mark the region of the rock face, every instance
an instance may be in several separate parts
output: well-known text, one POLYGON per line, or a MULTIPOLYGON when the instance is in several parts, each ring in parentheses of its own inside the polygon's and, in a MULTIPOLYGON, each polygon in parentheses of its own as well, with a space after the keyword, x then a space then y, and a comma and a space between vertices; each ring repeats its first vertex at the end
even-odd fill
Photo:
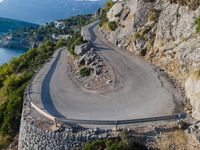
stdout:
POLYGON ((75 47, 74 53, 77 55, 82 55, 86 53, 90 48, 89 44, 87 43, 83 43, 85 44, 77 45, 75 47))
POLYGON ((187 80, 185 84, 185 87, 187 92, 186 93, 188 98, 189 96, 191 104, 193 107, 193 111, 192 116, 197 119, 200 120, 200 70, 196 70, 198 71, 194 71, 187 80))
MULTIPOLYGON (((100 29, 104 37, 114 44, 136 54, 140 54, 145 59, 151 63, 164 70, 172 76, 174 76, 181 85, 185 87, 185 82, 193 68, 200 64, 200 35, 196 32, 196 28, 195 19, 200 16, 200 10, 199 3, 186 3, 182 3, 176 0, 155 0, 151 1, 141 0, 120 0, 111 8, 107 15, 109 21, 114 21, 118 24, 118 28, 114 31, 110 31, 104 27, 100 29)), ((190 82, 192 88, 197 88, 196 82, 190 82)), ((198 110, 195 107, 194 110, 198 110)), ((200 111, 199 114, 200 117, 200 111)))
POLYGON ((107 18, 108 16, 109 21, 118 21, 119 17, 117 16, 120 16, 123 10, 123 6, 122 3, 116 3, 114 8, 113 6, 107 14, 107 18))
POLYGON ((132 52, 139 54, 145 55, 145 59, 165 70, 172 75, 176 77, 183 85, 188 76, 193 64, 198 64, 200 60, 197 56, 200 56, 200 36, 196 32, 195 20, 200 14, 200 8, 192 10, 187 6, 182 6, 175 3, 171 3, 167 0, 155 0, 151 2, 148 2, 144 0, 123 0, 117 2, 110 10, 107 15, 109 21, 116 21, 119 26, 115 31, 109 31, 102 28, 101 30, 106 38, 113 43, 119 46, 123 47, 132 52))

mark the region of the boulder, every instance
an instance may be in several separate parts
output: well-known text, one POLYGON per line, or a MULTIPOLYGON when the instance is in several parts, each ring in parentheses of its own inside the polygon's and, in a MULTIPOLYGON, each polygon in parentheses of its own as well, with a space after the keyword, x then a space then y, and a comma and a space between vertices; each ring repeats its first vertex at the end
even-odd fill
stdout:
POLYGON ((78 67, 82 65, 85 65, 85 60, 86 54, 85 54, 77 61, 77 65, 78 67))
POLYGON ((107 19, 108 17, 109 21, 114 21, 118 22, 119 18, 119 16, 121 16, 122 11, 123 13, 123 7, 122 3, 118 3, 114 4, 114 5, 109 11, 107 14, 107 19))
POLYGON ((75 47, 74 53, 77 55, 81 55, 81 56, 85 54, 90 48, 89 44, 87 43, 83 43, 85 44, 77 45, 75 47))

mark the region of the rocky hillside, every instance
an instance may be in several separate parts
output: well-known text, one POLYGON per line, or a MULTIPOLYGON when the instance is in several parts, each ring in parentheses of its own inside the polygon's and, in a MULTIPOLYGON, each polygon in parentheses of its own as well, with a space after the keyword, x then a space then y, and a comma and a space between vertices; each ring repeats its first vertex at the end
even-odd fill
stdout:
POLYGON ((101 23, 101 31, 105 37, 111 42, 135 54, 138 54, 151 63, 164 70, 171 75, 176 78, 179 83, 184 87, 185 86, 185 82, 190 74, 193 74, 192 79, 187 82, 187 94, 190 99, 193 106, 194 117, 200 119, 200 82, 195 82, 200 80, 200 71, 198 71, 200 67, 200 46, 199 23, 200 9, 198 0, 119 0, 113 4, 111 8, 107 7, 110 5, 105 6, 110 10, 104 8, 100 15, 101 23), (195 93, 190 93, 195 90, 195 93))

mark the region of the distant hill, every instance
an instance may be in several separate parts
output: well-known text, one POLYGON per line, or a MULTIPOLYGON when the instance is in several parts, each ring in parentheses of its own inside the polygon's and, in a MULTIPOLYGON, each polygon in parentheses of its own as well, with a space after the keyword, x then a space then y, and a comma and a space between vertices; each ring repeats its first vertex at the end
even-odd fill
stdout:
POLYGON ((12 19, 4 18, 0 17, 0 34, 3 33, 7 32, 11 30, 19 30, 24 28, 25 27, 36 27, 39 25, 35 24, 26 22, 12 19))
POLYGON ((22 20, 39 24, 43 24, 51 21, 70 17, 71 16, 75 16, 79 14, 83 14, 94 13, 98 8, 102 6, 105 1, 106 0, 0 0, 0 17, 11 18, 17 19, 18 20, 22 20))

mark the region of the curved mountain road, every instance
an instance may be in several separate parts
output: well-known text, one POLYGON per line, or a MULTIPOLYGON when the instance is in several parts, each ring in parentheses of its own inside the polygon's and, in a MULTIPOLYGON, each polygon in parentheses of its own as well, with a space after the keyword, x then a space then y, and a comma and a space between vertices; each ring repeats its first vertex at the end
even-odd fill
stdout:
POLYGON ((107 59, 117 72, 119 79, 119 88, 104 94, 96 94, 84 91, 71 80, 67 73, 68 69, 67 60, 68 53, 67 50, 60 49, 56 51, 52 58, 38 73, 35 77, 31 85, 31 94, 30 96, 34 104, 43 110, 56 117, 64 119, 100 120, 124 120, 169 115, 183 111, 182 97, 170 82, 164 77, 154 70, 152 66, 144 62, 133 56, 131 56, 108 42, 99 35, 96 30, 97 23, 92 23, 84 28, 84 31, 99 54, 104 56, 107 59))

